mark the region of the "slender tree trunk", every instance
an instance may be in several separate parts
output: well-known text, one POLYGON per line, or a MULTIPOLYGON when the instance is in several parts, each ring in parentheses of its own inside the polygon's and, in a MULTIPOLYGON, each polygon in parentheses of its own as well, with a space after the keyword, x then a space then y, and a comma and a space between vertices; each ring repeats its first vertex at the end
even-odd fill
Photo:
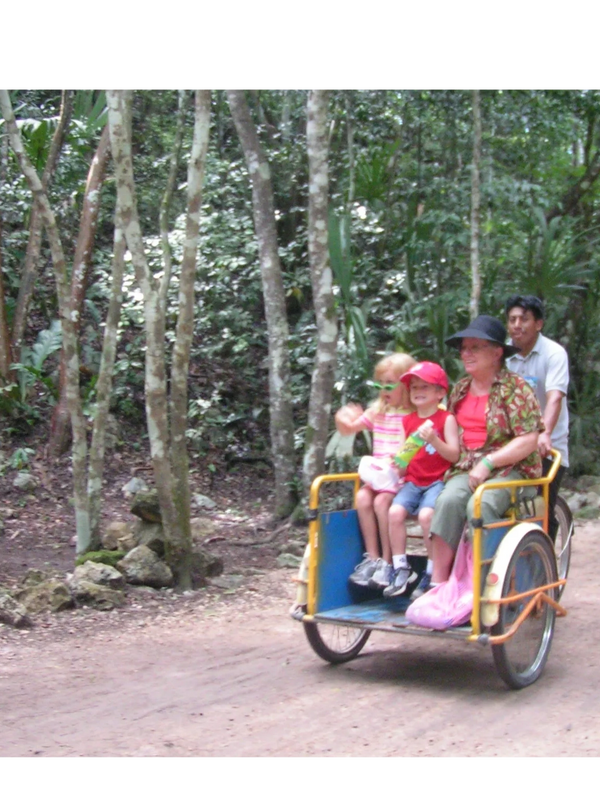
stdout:
POLYGON ((166 303, 166 297, 172 269, 171 251, 169 241, 169 216, 173 194, 176 186, 177 174, 181 150, 188 96, 187 91, 179 91, 178 98, 178 108, 175 140, 170 160, 169 174, 165 191, 161 202, 159 224, 161 238, 163 258, 163 274, 162 287, 164 294, 163 302, 166 303))
POLYGON ((316 356, 312 375, 303 469, 304 486, 307 492, 314 478, 325 470, 325 454, 330 416, 332 393, 335 375, 338 328, 333 292, 332 270, 329 264, 328 239, 328 178, 327 91, 311 91, 308 96, 307 115, 307 139, 309 170, 308 237, 309 262, 318 335, 316 356))
MULTIPOLYGON (((13 319, 12 334, 12 348, 15 359, 20 361, 20 354, 29 306, 38 270, 43 232, 43 221, 39 207, 34 202, 31 211, 28 243, 22 272, 19 285, 19 291, 13 319)), ((58 125, 53 136, 41 181, 43 189, 47 191, 58 162, 59 155, 63 145, 72 115, 74 98, 74 91, 63 91, 58 125)))
POLYGON ((131 253, 137 280, 143 294, 146 338, 145 383, 146 412, 154 476, 160 503, 162 520, 167 539, 172 538, 176 523, 169 455, 170 446, 168 426, 166 373, 165 368, 165 330, 164 313, 159 304, 159 284, 151 273, 145 254, 137 207, 129 128, 131 92, 108 90, 107 95, 110 134, 122 223, 128 247, 131 253))
POLYGON ((63 342, 63 349, 67 365, 67 396, 73 433, 72 462, 77 538, 77 552, 83 552, 88 548, 90 539, 89 510, 86 481, 86 465, 87 449, 85 421, 82 413, 79 389, 79 363, 77 345, 71 310, 69 285, 64 254, 55 217, 40 179, 26 155, 12 109, 8 92, 0 89, 0 107, 4 116, 12 147, 38 206, 49 238, 57 290, 63 342))
POLYGON ((2 268, 2 254, 3 222, 0 208, 0 376, 5 383, 9 380, 10 366, 13 361, 9 327, 6 312, 4 284, 4 280, 2 268))
MULTIPOLYGON (((74 265, 71 277, 71 306, 74 312, 73 321, 76 337, 79 336, 85 297, 91 274, 93 248, 99 214, 101 190, 105 177, 107 164, 110 156, 110 142, 108 124, 104 129, 89 169, 74 257, 74 265)), ((63 353, 61 357, 59 369, 59 400, 52 414, 48 450, 53 457, 61 456, 69 447, 68 411, 66 397, 66 380, 67 368, 63 353)))
POLYGON ((198 236, 198 221, 201 202, 202 173, 207 148, 210 95, 206 92, 197 92, 193 150, 188 173, 188 216, 186 244, 180 289, 180 311, 174 355, 171 436, 169 428, 165 355, 165 307, 161 300, 167 295, 151 273, 145 254, 137 209, 129 126, 131 97, 129 92, 107 90, 111 144, 116 170, 117 188, 124 231, 144 300, 145 326, 147 341, 145 379, 146 411, 154 476, 167 543, 167 559, 174 572, 178 587, 184 589, 191 587, 191 538, 189 528, 189 495, 187 487, 187 457, 185 437, 187 414, 187 383, 190 346, 193 327, 193 287, 198 236), (188 503, 186 508, 177 507, 180 502, 188 503))
POLYGON ((259 141, 256 128, 251 118, 244 91, 228 91, 228 99, 232 115, 244 153, 250 177, 252 188, 254 223, 258 242, 269 349, 269 386, 271 442, 275 472, 275 516, 282 517, 290 513, 295 502, 291 484, 295 475, 294 431, 290 382, 290 371, 288 349, 289 330, 286 312, 284 288, 278 249, 272 187, 268 162, 259 141))
POLYGON ((125 264, 126 243, 120 218, 118 197, 115 215, 115 225, 111 291, 105 327, 100 369, 96 386, 96 403, 88 470, 88 494, 89 498, 91 538, 90 550, 98 549, 100 545, 101 495, 104 466, 106 429, 112 388, 113 371, 116 354, 118 328, 122 303, 122 287, 125 264))
POLYGON ((170 408, 171 430, 171 452, 175 505, 179 515, 180 540, 169 543, 169 561, 180 575, 190 575, 191 537, 188 457, 186 435, 188 416, 188 388, 190 355, 194 328, 194 289, 199 232, 200 215, 205 166, 209 137, 210 106, 211 100, 209 91, 195 91, 195 119, 192 149, 188 171, 188 190, 186 234, 180 274, 179 297, 179 309, 172 363, 170 408))
POLYGON ((480 178, 481 144, 482 132, 481 127, 480 94, 478 90, 474 90, 472 94, 473 112, 473 153, 472 176, 471 209, 471 266, 472 286, 470 304, 470 315, 473 320, 479 313, 479 302, 481 294, 481 281, 479 251, 479 224, 480 202, 480 178))
MULTIPOLYGON (((10 366, 13 361, 10 333, 5 302, 4 282, 2 268, 2 262, 1 255, 3 247, 3 203, 0 201, 0 287, 2 294, 0 301, 0 375, 6 381, 9 375, 10 366)), ((6 178, 8 157, 8 141, 7 136, 2 133, 0 136, 0 188, 3 187, 6 178)))

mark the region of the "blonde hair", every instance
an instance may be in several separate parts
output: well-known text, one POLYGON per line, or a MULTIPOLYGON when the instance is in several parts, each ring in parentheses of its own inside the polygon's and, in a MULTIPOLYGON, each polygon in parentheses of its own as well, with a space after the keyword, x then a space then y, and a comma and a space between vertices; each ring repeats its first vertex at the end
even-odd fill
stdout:
MULTIPOLYGON (((389 372, 393 374, 395 379, 399 380, 405 373, 419 362, 407 353, 395 352, 380 359, 375 365, 373 375, 375 381, 380 382, 383 375, 389 372)), ((402 397, 400 407, 409 410, 415 410, 410 401, 408 389, 402 384, 402 397)), ((385 412, 389 406, 380 396, 372 405, 379 412, 385 412)))

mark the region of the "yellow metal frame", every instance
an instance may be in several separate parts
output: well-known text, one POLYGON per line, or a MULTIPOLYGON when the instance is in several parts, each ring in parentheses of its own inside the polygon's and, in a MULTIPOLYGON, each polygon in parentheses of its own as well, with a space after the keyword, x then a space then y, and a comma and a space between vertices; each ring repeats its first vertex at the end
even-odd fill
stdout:
MULTIPOLYGON (((544 500, 543 531, 548 534, 549 487, 555 476, 560 465, 561 457, 559 451, 551 450, 553 462, 547 475, 538 479, 524 479, 481 484, 474 493, 473 510, 474 519, 480 521, 482 498, 485 491, 499 489, 511 489, 511 503, 508 516, 500 522, 473 528, 473 608, 471 619, 472 632, 468 638, 469 641, 476 641, 481 635, 481 625, 480 616, 482 597, 481 575, 482 557, 482 538, 484 529, 509 525, 519 522, 516 512, 518 505, 517 490, 530 487, 542 486, 542 495, 544 500)), ((524 620, 538 603, 546 602, 554 606, 560 616, 566 615, 566 610, 550 597, 547 592, 565 584, 566 580, 560 579, 543 587, 538 587, 517 597, 517 598, 532 597, 508 632, 500 636, 490 636, 489 641, 493 644, 501 644, 513 635, 524 620)), ((488 602, 503 604, 515 601, 516 597, 510 597, 488 602)), ((528 522, 533 520, 529 517, 528 522)))
MULTIPOLYGON (((517 497, 517 490, 529 487, 541 486, 544 503, 544 516, 528 517, 526 521, 541 521, 544 532, 548 532, 548 508, 549 486, 558 471, 561 458, 558 451, 552 450, 553 463, 547 476, 536 479, 523 479, 481 484, 474 493, 473 512, 474 519, 481 520, 481 510, 482 498, 485 491, 505 488, 511 490, 511 504, 508 514, 503 520, 484 526, 473 528, 473 609, 471 620, 472 633, 467 637, 467 641, 477 641, 481 636, 480 614, 482 601, 503 604, 527 597, 531 598, 511 628, 501 636, 489 636, 488 641, 493 644, 501 644, 511 637, 531 611, 542 602, 552 605, 560 616, 566 615, 566 610, 551 597, 548 592, 565 584, 567 580, 561 579, 546 586, 536 588, 517 596, 495 600, 484 600, 481 593, 482 539, 484 529, 513 525, 520 521, 517 515, 518 502, 517 497)), ((307 595, 307 613, 304 617, 304 621, 311 621, 316 610, 318 548, 318 525, 319 493, 324 483, 333 482, 354 482, 354 499, 360 485, 359 473, 341 473, 318 476, 311 485, 309 501, 309 536, 310 550, 307 595)))

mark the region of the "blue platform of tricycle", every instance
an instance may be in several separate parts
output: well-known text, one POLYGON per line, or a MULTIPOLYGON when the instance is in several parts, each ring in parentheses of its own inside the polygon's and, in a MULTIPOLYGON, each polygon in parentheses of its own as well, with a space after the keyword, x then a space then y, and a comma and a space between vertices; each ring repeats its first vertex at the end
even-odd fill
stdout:
MULTIPOLYGON (((408 597, 383 598, 381 592, 352 584, 348 578, 363 557, 363 544, 356 509, 321 513, 318 537, 318 552, 316 604, 314 620, 318 622, 326 622, 387 631, 424 633, 432 631, 410 624, 404 614, 411 601, 408 597)), ((485 538, 484 557, 490 559, 509 526, 489 531, 485 538)), ((420 576, 425 569, 427 560, 425 555, 408 555, 410 565, 420 576)), ((462 636, 471 632, 471 625, 462 625, 451 630, 462 636)))

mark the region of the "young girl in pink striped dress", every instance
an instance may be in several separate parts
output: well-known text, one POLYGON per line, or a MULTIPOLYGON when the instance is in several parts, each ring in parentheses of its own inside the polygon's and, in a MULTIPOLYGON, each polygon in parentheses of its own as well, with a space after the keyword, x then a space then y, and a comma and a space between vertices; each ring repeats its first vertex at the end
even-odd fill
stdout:
MULTIPOLYGON (((408 392, 400 378, 418 362, 409 355, 404 353, 395 353, 381 359, 375 366, 373 384, 381 391, 378 400, 364 411, 360 405, 349 404, 340 409, 335 416, 336 427, 343 436, 369 429, 373 435, 373 458, 391 466, 394 458, 404 441, 402 418, 414 411, 409 399, 408 392)), ((386 569, 393 562, 388 533, 388 513, 393 499, 398 489, 397 481, 388 485, 374 481, 362 485, 356 496, 356 506, 365 548, 364 560, 356 567, 349 580, 359 586, 378 586, 378 574, 387 574, 386 569)))
MULTIPOLYGON (((369 429, 373 435, 373 458, 390 464, 405 440, 401 419, 415 410, 410 403, 407 389, 400 381, 401 376, 417 363, 415 359, 405 353, 394 353, 383 358, 375 365, 373 385, 380 390, 379 398, 365 411, 360 405, 351 403, 341 408, 335 415, 336 427, 343 436, 369 429)), ((365 482, 357 492, 356 503, 360 526, 366 550, 363 562, 356 567, 349 579, 357 585, 367 586, 387 564, 391 564, 392 555, 388 532, 388 511, 397 490, 397 484, 381 490, 365 482)), ((306 581, 308 574, 309 546, 307 546, 299 572, 296 598, 290 609, 290 616, 300 621, 306 612, 306 581)))

